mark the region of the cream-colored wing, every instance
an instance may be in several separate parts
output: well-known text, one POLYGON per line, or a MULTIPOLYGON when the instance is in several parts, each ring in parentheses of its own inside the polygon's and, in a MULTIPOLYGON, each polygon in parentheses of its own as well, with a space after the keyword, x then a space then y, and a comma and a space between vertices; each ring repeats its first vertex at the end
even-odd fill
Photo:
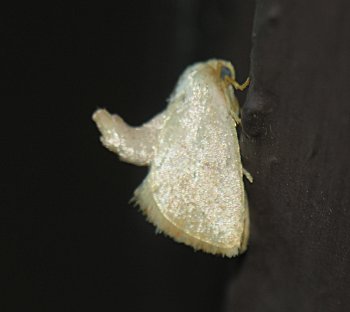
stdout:
POLYGON ((148 122, 139 127, 132 127, 126 124, 120 116, 116 115, 111 115, 106 109, 98 109, 93 115, 93 119, 95 122, 101 133, 100 140, 105 147, 119 156, 121 160, 137 165, 142 166, 149 165, 154 157, 154 153, 158 140, 158 135, 161 128, 163 127, 165 119, 165 114, 161 113, 157 115, 148 122))
POLYGON ((151 222, 155 224, 159 230, 171 236, 176 240, 211 253, 217 253, 229 256, 234 256, 246 248, 248 217, 248 210, 242 178, 242 167, 235 123, 230 113, 230 104, 217 84, 206 73, 193 72, 186 82, 180 83, 166 111, 166 120, 164 126, 160 131, 158 145, 149 173, 143 183, 135 192, 136 200, 151 222))

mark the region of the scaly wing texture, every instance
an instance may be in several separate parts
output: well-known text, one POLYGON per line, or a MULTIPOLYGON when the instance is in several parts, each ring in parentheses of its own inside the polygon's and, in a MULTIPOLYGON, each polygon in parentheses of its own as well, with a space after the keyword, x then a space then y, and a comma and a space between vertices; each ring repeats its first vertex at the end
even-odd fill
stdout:
POLYGON ((93 114, 93 119, 96 123, 101 133, 101 141, 105 147, 119 156, 121 160, 137 165, 142 166, 149 165, 154 157, 154 151, 158 141, 158 137, 160 130, 163 126, 165 119, 164 112, 157 115, 148 122, 139 127, 132 127, 126 124, 120 116, 116 115, 111 115, 106 109, 99 109, 93 114))
POLYGON ((143 183, 135 192, 136 200, 149 218, 159 229, 177 240, 212 253, 219 253, 232 256, 240 252, 243 237, 244 225, 246 215, 244 189, 242 179, 242 168, 235 123, 230 115, 228 106, 217 87, 208 84, 206 79, 192 79, 180 93, 176 93, 166 111, 166 122, 159 134, 159 141, 156 153, 149 174, 143 183))

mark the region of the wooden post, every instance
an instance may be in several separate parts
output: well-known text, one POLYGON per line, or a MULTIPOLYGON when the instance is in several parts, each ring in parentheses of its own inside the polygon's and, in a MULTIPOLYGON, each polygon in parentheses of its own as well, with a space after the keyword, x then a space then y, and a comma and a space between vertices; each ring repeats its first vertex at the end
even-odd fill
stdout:
POLYGON ((251 209, 251 237, 249 249, 239 268, 231 282, 226 310, 243 312, 286 311, 308 312, 313 311, 349 311, 350 303, 350 111, 350 1, 300 0, 292 1, 258 0, 253 33, 253 48, 251 56, 251 76, 252 82, 243 111, 243 132, 241 138, 241 147, 245 166, 255 178, 254 183, 247 186, 251 209))

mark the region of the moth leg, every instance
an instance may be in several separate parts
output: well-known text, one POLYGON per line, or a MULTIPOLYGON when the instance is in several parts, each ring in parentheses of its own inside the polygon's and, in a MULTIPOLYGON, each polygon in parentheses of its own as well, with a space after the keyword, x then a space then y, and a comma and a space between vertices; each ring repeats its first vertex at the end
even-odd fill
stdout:
POLYGON ((159 131, 163 126, 165 119, 165 114, 163 113, 156 116, 151 120, 140 127, 132 127, 126 124, 120 116, 116 115, 111 115, 106 109, 98 109, 93 115, 92 119, 94 120, 101 134, 100 140, 107 149, 119 155, 120 159, 126 162, 141 166, 149 165, 152 160, 154 153, 154 149, 157 144, 159 131))
POLYGON ((249 85, 250 83, 250 78, 248 77, 245 82, 241 84, 236 81, 235 78, 234 78, 227 76, 226 75, 225 80, 234 87, 234 89, 241 91, 245 90, 249 85))
POLYGON ((244 227, 242 235, 241 244, 239 251, 240 253, 244 252, 247 248, 250 232, 250 225, 249 212, 249 208, 247 196, 246 192, 245 191, 244 204, 245 211, 244 214, 244 227))
POLYGON ((239 125, 241 122, 241 120, 237 113, 233 112, 232 115, 233 118, 236 124, 239 125))
POLYGON ((250 82, 250 78, 248 77, 244 83, 240 84, 235 80, 232 81, 232 84, 236 90, 238 90, 242 91, 247 88, 250 82))
POLYGON ((251 174, 244 168, 243 169, 243 174, 247 179, 250 183, 253 183, 253 178, 251 174))
POLYGON ((232 98, 231 105, 231 113, 232 117, 237 125, 239 125, 241 122, 241 120, 239 116, 239 103, 236 97, 235 96, 232 98))

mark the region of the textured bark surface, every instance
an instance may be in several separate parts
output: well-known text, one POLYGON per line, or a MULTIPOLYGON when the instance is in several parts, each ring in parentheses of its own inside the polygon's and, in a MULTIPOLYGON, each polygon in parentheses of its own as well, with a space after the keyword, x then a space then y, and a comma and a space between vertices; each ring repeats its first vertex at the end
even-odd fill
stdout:
POLYGON ((251 205, 251 235, 250 248, 236 275, 232 279, 227 311, 277 311, 350 311, 350 173, 349 168, 350 152, 349 145, 350 123, 350 25, 349 21, 350 3, 346 1, 263 1, 257 2, 253 34, 253 48, 251 58, 251 84, 243 112, 243 125, 245 134, 241 138, 242 151, 246 166, 255 178, 254 184, 247 187, 251 205))

